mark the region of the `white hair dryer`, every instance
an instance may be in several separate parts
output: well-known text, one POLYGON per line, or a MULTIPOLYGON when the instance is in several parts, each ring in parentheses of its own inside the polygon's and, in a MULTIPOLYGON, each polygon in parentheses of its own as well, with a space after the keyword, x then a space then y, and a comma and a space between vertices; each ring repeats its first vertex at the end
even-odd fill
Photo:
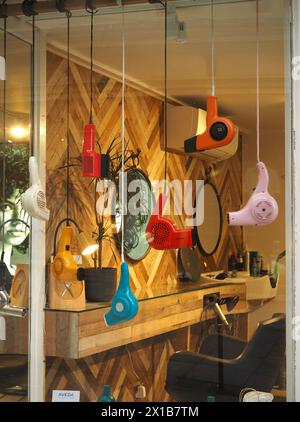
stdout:
POLYGON ((270 224, 274 222, 278 215, 278 205, 275 199, 268 193, 269 177, 267 169, 263 162, 257 162, 257 168, 259 175, 258 183, 255 189, 247 203, 240 211, 234 212, 230 212, 227 214, 228 224, 232 226, 261 226, 270 224))
POLYGON ((48 221, 50 216, 50 212, 47 208, 46 203, 46 196, 44 191, 41 186, 40 178, 39 177, 38 166, 36 158, 33 155, 29 160, 29 167, 30 181, 31 185, 29 189, 21 196, 21 201, 22 207, 30 216, 41 220, 48 221))

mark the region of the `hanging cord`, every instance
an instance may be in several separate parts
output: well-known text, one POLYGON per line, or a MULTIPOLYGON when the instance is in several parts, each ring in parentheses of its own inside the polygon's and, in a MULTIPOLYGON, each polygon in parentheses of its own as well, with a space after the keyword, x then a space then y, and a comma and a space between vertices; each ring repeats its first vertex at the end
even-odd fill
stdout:
POLYGON ((167 21, 167 2, 166 0, 164 4, 165 10, 165 17, 164 40, 164 153, 165 151, 164 160, 164 176, 165 180, 164 185, 164 192, 166 195, 167 191, 167 178, 168 156, 167 145, 168 143, 168 137, 167 114, 167 98, 168 96, 167 85, 168 69, 167 64, 168 52, 167 47, 168 39, 167 37, 168 35, 167 30, 168 32, 167 21))
POLYGON ((257 118, 257 162, 260 162, 260 56, 259 58, 260 49, 259 40, 260 42, 259 25, 259 0, 256 0, 256 96, 257 118))
POLYGON ((69 222, 70 216, 70 76, 71 78, 70 69, 70 24, 71 12, 67 10, 66 14, 67 20, 67 182, 66 203, 67 223, 68 227, 70 224, 70 220, 69 222))
POLYGON ((90 9, 86 8, 87 12, 90 13, 90 17, 91 21, 90 26, 90 122, 92 125, 93 119, 93 71, 94 41, 94 15, 98 12, 94 9, 90 9))
POLYGON ((214 0, 211 0, 211 74, 212 80, 211 95, 214 96, 215 96, 215 31, 214 12, 214 0))
POLYGON ((33 148, 34 144, 35 130, 35 81, 35 15, 32 15, 32 49, 31 62, 32 70, 31 75, 32 73, 31 82, 31 114, 32 112, 31 121, 31 147, 33 148))
MULTIPOLYGON (((6 191, 6 159, 4 153, 3 157, 2 176, 2 197, 4 204, 2 212, 2 221, 5 222, 5 213, 6 191)), ((7 89, 6 78, 6 74, 5 76, 3 87, 3 143, 5 146, 6 138, 6 95, 7 89)), ((6 66, 5 73, 6 73, 7 67, 7 18, 5 15, 4 19, 4 23, 3 46, 3 55, 5 62, 5 68, 6 66)), ((3 225, 2 242, 2 257, 4 257, 4 246, 5 228, 3 225)), ((5 5, 6 1, 5 0, 2 5, 5 5)))
POLYGON ((121 187, 121 201, 122 205, 121 214, 121 255, 122 263, 125 262, 124 239, 124 232, 125 226, 124 222, 125 206, 125 81, 126 83, 125 76, 125 20, 125 16, 124 5, 122 5, 122 130, 122 154, 121 187))

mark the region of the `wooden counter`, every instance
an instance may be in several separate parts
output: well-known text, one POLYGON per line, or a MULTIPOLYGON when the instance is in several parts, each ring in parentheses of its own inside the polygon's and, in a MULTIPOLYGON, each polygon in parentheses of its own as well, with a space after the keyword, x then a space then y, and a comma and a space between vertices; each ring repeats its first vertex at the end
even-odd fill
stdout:
MULTIPOLYGON (((53 356, 77 359, 127 344, 142 340, 201 322, 203 306, 203 296, 209 293, 218 293, 223 297, 235 295, 240 296, 240 301, 233 311, 235 314, 248 312, 248 305, 246 301, 246 285, 228 285, 224 286, 218 285, 217 287, 213 287, 142 300, 139 304, 139 311, 134 320, 111 327, 106 327, 102 316, 110 309, 106 307, 77 312, 70 312, 46 310, 46 352, 47 356, 53 356)), ((208 313, 207 317, 213 317, 214 313, 208 313)), ((226 306, 223 311, 226 313, 226 306)))
MULTIPOLYGON (((203 296, 209 293, 219 293, 221 297, 237 295, 240 299, 237 305, 231 313, 236 314, 248 313, 249 308, 246 298, 246 286, 242 284, 228 284, 224 284, 212 285, 206 288, 202 287, 195 290, 185 291, 159 297, 144 299, 139 302, 139 312, 133 320, 109 328, 104 324, 103 316, 111 307, 89 303, 86 310, 80 311, 45 310, 46 318, 46 342, 45 347, 47 356, 78 359, 120 346, 149 338, 198 323, 205 318, 210 318, 214 316, 212 312, 202 315, 203 305, 203 296)), ((7 340, 0 342, 0 353, 27 354, 28 318, 20 319, 8 317, 6 322, 9 327, 7 334, 7 340)), ((222 310, 227 313, 226 306, 222 310)))

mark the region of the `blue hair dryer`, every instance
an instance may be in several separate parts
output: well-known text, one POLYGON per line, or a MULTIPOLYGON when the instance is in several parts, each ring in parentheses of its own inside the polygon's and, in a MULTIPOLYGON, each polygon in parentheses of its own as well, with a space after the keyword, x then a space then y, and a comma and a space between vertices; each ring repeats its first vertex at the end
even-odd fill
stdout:
POLYGON ((121 266, 121 277, 118 289, 112 301, 112 305, 110 311, 104 315, 104 320, 106 325, 110 326, 125 322, 130 320, 134 318, 138 311, 138 302, 132 292, 130 288, 129 273, 128 264, 124 261, 121 266))

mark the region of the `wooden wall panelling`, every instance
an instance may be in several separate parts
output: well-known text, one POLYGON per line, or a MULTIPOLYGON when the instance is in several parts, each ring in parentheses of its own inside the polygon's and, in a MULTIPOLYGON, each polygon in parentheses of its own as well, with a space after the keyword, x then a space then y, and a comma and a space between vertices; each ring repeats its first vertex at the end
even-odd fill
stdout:
MULTIPOLYGON (((51 255, 54 230, 59 220, 65 217, 66 173, 62 168, 66 162, 66 60, 49 52, 47 63, 48 74, 47 89, 47 194, 48 204, 51 211, 51 218, 47 227, 47 257, 51 255)), ((117 398, 126 400, 133 395, 125 385, 133 376, 126 377, 120 367, 126 367, 126 373, 131 371, 123 349, 121 348, 77 361, 58 359, 47 359, 47 379, 48 399, 53 388, 71 388, 81 385, 82 400, 94 400, 100 391, 101 383, 96 380, 105 372, 113 375, 104 377, 106 382, 110 383, 110 376, 114 379, 114 385, 123 385, 117 398), (123 358, 124 365, 120 366, 123 358)), ((152 180, 163 178, 163 151, 159 148, 162 135, 162 105, 160 101, 128 87, 126 93, 126 139, 131 147, 141 149, 141 167, 152 180)), ((104 152, 112 140, 121 133, 121 87, 120 83, 95 73, 93 82, 94 100, 94 120, 101 146, 104 152)), ((143 261, 130 265, 131 282, 136 292, 145 291, 151 297, 153 287, 161 284, 176 283, 176 255, 174 251, 159 252, 152 250, 143 261)), ((89 74, 87 69, 73 63, 71 69, 71 157, 77 157, 81 154, 84 125, 88 122, 89 110, 89 74)), ((217 164, 212 179, 220 192, 224 218, 228 210, 238 210, 242 200, 240 157, 240 153, 225 162, 217 164)), ((71 171, 71 216, 77 220, 88 235, 93 231, 95 225, 92 207, 93 193, 89 186, 90 180, 81 178, 81 168, 74 167, 71 171)), ((217 252, 210 258, 199 257, 203 269, 210 270, 225 268, 229 252, 237 250, 242 241, 242 234, 239 228, 228 228, 224 219, 224 227, 220 246, 217 252)), ((195 158, 169 154, 168 178, 173 179, 202 179, 204 174, 204 166, 195 158)), ((142 355, 141 361, 152 359, 152 347, 141 346, 135 353, 142 355)), ((112 253, 106 248, 104 256, 104 266, 116 266, 112 253)), ((154 355, 162 355, 161 359, 166 365, 168 353, 161 354, 158 347, 154 355)), ((174 218, 178 225, 183 224, 183 218, 174 218)), ((157 393, 157 400, 167 398, 161 393, 157 393)), ((84 265, 89 263, 84 259, 84 265)))
MULTIPOLYGON (((47 197, 51 213, 51 218, 47 227, 47 257, 51 255, 54 230, 59 220, 65 217, 66 199, 66 171, 62 168, 66 163, 66 114, 65 110, 66 92, 66 60, 48 52, 47 130, 47 197)), ((158 180, 164 177, 163 159, 164 154, 160 147, 160 139, 163 135, 161 122, 162 108, 161 102, 131 88, 126 89, 126 140, 133 149, 141 149, 140 168, 146 172, 151 180, 158 180)), ((240 228, 228 228, 226 221, 227 210, 238 210, 242 199, 241 176, 241 150, 237 155, 226 161, 218 163, 211 177, 220 194, 223 211, 224 226, 220 246, 214 255, 205 259, 199 255, 204 270, 204 261, 208 270, 226 268, 228 255, 231 249, 235 253, 242 243, 242 233, 240 228)), ((94 120, 98 137, 103 151, 107 149, 111 141, 121 133, 121 83, 106 78, 105 84, 100 84, 101 91, 98 87, 101 75, 94 74, 94 120)), ((151 296, 153 287, 162 283, 176 283, 176 251, 159 252, 152 250, 143 261, 129 265, 133 286, 138 292, 145 291, 151 296)), ((84 124, 88 123, 89 109, 88 83, 89 77, 88 70, 76 64, 71 65, 71 157, 75 158, 81 155, 84 124)), ((90 185, 90 180, 81 177, 81 167, 71 167, 71 216, 77 220, 89 236, 95 228, 93 210, 93 190, 90 185)), ((168 153, 168 179, 202 179, 204 174, 203 164, 198 159, 168 153)), ((108 247, 104 256, 104 266, 116 266, 112 253, 108 247)), ((180 227, 184 222, 184 218, 176 216, 175 220, 180 227)), ((83 263, 88 264, 87 258, 83 263)))
POLYGON ((125 346, 77 360, 52 358, 47 358, 47 368, 46 387, 47 393, 46 400, 51 400, 52 389, 66 389, 79 390, 81 393, 81 401, 96 401, 102 391, 105 384, 111 385, 111 390, 116 399, 123 402, 130 401, 135 401, 135 387, 140 379, 144 384, 147 391, 147 396, 146 401, 152 401, 153 397, 153 366, 152 339, 127 346, 127 351, 125 346))

